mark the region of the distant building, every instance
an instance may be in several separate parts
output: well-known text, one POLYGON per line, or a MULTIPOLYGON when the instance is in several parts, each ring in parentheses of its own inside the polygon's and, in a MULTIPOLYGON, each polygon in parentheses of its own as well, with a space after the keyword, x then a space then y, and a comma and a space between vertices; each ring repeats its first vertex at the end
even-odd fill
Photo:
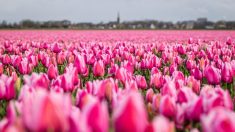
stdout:
POLYGON ((194 27, 194 21, 187 21, 186 23, 186 27, 184 28, 189 29, 193 29, 194 27))
POLYGON ((206 23, 207 22, 207 18, 198 18, 197 21, 199 23, 206 23))
POLYGON ((120 24, 120 15, 118 11, 117 18, 117 24, 120 24))

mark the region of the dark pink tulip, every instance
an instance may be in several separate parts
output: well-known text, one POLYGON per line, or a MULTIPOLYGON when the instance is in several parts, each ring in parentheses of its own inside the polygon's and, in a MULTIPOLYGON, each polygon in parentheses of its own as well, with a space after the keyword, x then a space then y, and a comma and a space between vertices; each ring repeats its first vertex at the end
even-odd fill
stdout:
POLYGON ((5 90, 6 94, 5 92, 5 98, 8 100, 13 99, 15 96, 15 82, 13 78, 14 77, 11 77, 7 79, 6 82, 6 92, 5 90))
POLYGON ((221 108, 216 108, 211 110, 208 114, 201 117, 202 130, 205 132, 231 132, 235 131, 235 125, 234 127, 235 121, 235 115, 233 111, 225 109, 220 107, 221 108))
POLYGON ((154 66, 151 70, 151 75, 158 73, 159 73, 159 69, 155 67, 154 66))
POLYGON ((94 64, 96 60, 95 59, 95 55, 91 54, 87 54, 87 63, 91 65, 93 65, 94 64))
POLYGON ((144 76, 138 75, 136 76, 136 80, 138 87, 138 88, 145 89, 147 88, 147 83, 144 76))
POLYGON ((61 48, 59 44, 58 43, 55 43, 54 45, 53 43, 52 50, 54 53, 59 53, 61 50, 61 48))
POLYGON ((202 98, 199 97, 199 98, 194 99, 189 102, 188 101, 188 106, 186 107, 186 111, 187 119, 197 121, 199 121, 201 116, 202 115, 204 111, 203 110, 203 102, 202 98))
POLYGON ((117 64, 115 64, 111 65, 111 66, 108 70, 108 74, 115 75, 115 74, 118 69, 119 68, 117 64))
POLYGON ((154 118, 152 123, 153 131, 154 132, 175 132, 175 127, 174 123, 169 121, 166 117, 159 115, 161 116, 158 116, 154 118))
POLYGON ((222 81, 223 81, 227 83, 232 83, 233 79, 232 70, 231 64, 227 62, 225 62, 222 67, 221 74, 222 81))
POLYGON ((11 59, 9 55, 8 54, 4 54, 2 57, 2 62, 5 66, 6 65, 11 63, 11 59))
POLYGON ((54 79, 58 76, 58 72, 57 67, 55 67, 52 63, 49 67, 47 72, 48 78, 52 80, 53 79, 54 79))
POLYGON ((231 45, 232 43, 232 38, 230 37, 228 37, 226 41, 227 46, 228 45, 231 45))
POLYGON ((187 87, 182 87, 184 88, 179 89, 177 96, 177 102, 182 103, 186 103, 196 99, 197 97, 197 95, 193 92, 191 88, 187 87))
POLYGON ((194 68, 196 64, 195 65, 195 61, 191 60, 187 60, 186 64, 186 68, 189 70, 193 69, 194 68))
POLYGON ((93 68, 93 72, 94 76, 101 77, 103 77, 105 73, 105 68, 104 64, 102 60, 98 60, 100 61, 96 61, 94 64, 93 68))
POLYGON ((117 107, 115 108, 114 109, 113 119, 114 121, 114 127, 116 132, 129 132, 133 131, 138 132, 143 132, 146 128, 148 124, 147 115, 144 105, 144 103, 140 94, 132 91, 132 92, 127 95, 119 102, 117 107), (142 121, 138 120, 139 119, 142 119, 140 120, 142 121), (137 120, 137 116, 138 118, 137 120))
POLYGON ((169 68, 170 75, 172 75, 174 71, 177 71, 177 64, 172 64, 169 68))
POLYGON ((20 56, 15 56, 12 60, 12 64, 14 67, 18 67, 22 60, 22 57, 20 56))
POLYGON ((24 57, 18 67, 20 73, 23 74, 28 74, 30 72, 30 68, 28 60, 25 58, 24 57))
POLYGON ((193 42, 193 38, 190 37, 188 40, 188 44, 192 44, 193 42))
POLYGON ((0 99, 4 99, 9 100, 13 99, 15 96, 15 81, 13 77, 7 77, 7 76, 3 74, 3 75, 0 76, 0 81, 1 79, 0 84, 0 99))
POLYGON ((163 115, 170 118, 174 118, 176 114, 176 101, 174 100, 175 99, 167 95, 164 96, 163 95, 160 101, 159 112, 163 115))
POLYGON ((108 132, 109 130, 109 117, 108 110, 106 104, 107 103, 100 103, 99 100, 94 100, 94 102, 89 102, 88 105, 85 106, 83 110, 85 116, 87 120, 88 125, 92 132, 108 132))
POLYGON ((181 45, 179 46, 178 46, 177 50, 179 54, 184 55, 186 52, 185 48, 181 45))
POLYGON ((78 73, 81 74, 85 74, 87 71, 88 70, 86 64, 84 57, 81 55, 79 54, 75 56, 74 65, 78 70, 78 73))
POLYGON ((200 80, 202 79, 202 73, 198 67, 195 68, 190 71, 192 72, 190 72, 192 76, 194 76, 195 79, 200 80))
POLYGON ((221 78, 220 72, 219 69, 218 69, 213 66, 208 66, 205 68, 204 75, 206 78, 209 84, 216 85, 220 84, 221 78))
POLYGON ((124 61, 123 66, 125 69, 131 73, 135 72, 134 71, 134 66, 131 62, 127 61, 124 61))

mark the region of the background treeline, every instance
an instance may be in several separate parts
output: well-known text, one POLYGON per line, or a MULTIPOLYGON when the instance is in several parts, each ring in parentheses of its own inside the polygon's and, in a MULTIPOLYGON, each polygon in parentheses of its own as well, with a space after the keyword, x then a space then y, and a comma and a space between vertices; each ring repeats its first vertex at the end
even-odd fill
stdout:
POLYGON ((209 21, 205 18, 198 18, 197 20, 185 21, 180 21, 175 23, 171 22, 167 22, 154 20, 132 21, 125 21, 123 22, 115 21, 104 23, 103 22, 95 24, 93 23, 72 23, 72 22, 68 20, 54 21, 35 21, 27 19, 28 20, 23 20, 17 23, 10 23, 6 21, 4 21, 0 22, 0 29, 186 29, 190 30, 195 29, 211 29, 209 30, 218 29, 231 29, 229 30, 235 29, 235 21, 216 21, 218 22, 209 21))

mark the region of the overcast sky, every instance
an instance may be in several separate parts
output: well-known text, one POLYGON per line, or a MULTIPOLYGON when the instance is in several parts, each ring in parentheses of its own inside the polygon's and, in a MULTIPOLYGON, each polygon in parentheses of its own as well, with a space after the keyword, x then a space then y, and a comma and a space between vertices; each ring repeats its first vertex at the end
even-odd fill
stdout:
POLYGON ((12 22, 17 22, 23 19, 29 19, 41 21, 48 20, 58 20, 67 19, 73 22, 92 22, 97 23, 102 21, 105 22, 113 20, 116 20, 117 12, 120 12, 121 21, 153 19, 157 20, 170 21, 187 20, 191 20, 195 19, 199 17, 206 17, 210 20, 214 21, 223 19, 228 20, 235 20, 235 0, 0 0, 0 21, 5 20, 12 22))

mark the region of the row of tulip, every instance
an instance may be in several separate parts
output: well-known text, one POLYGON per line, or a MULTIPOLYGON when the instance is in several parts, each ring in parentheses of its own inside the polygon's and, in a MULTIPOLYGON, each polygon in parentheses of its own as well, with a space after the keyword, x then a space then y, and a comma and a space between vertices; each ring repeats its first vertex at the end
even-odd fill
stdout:
POLYGON ((57 31, 44 32, 40 31, 1 31, 0 37, 0 131, 78 131, 95 131, 100 132, 115 131, 119 132, 130 131, 142 132, 147 131, 165 132, 182 131, 190 131, 195 132, 199 131, 210 132, 235 131, 235 115, 234 111, 235 97, 235 55, 235 41, 226 35, 233 36, 234 32, 189 32, 193 38, 187 39, 185 32, 181 32, 184 36, 180 36, 175 32, 153 32, 141 31, 137 32, 125 31, 118 32, 110 31, 103 32, 99 31, 81 32, 75 37, 76 32, 72 31, 63 32, 57 31), (154 34, 158 35, 167 36, 162 38, 155 38, 154 34), (202 33, 204 33, 203 38, 195 38, 202 33), (217 34, 218 40, 214 39, 217 34))

